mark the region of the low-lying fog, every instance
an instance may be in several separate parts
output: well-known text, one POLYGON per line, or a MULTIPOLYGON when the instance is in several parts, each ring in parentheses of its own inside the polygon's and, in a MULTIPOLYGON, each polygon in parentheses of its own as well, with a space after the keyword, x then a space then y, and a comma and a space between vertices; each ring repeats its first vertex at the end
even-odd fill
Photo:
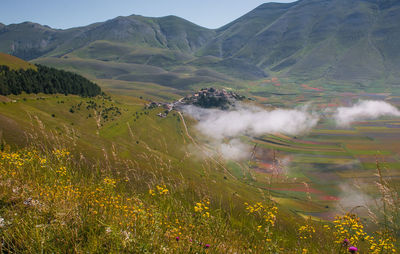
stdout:
POLYGON ((198 107, 192 105, 184 107, 184 112, 194 118, 198 121, 196 127, 199 131, 210 139, 210 144, 213 145, 217 153, 227 159, 240 160, 249 158, 251 146, 241 141, 239 137, 246 136, 254 137, 268 134, 279 133, 291 135, 305 134, 314 128, 322 117, 326 118, 328 117, 333 119, 338 127, 349 127, 354 122, 359 121, 376 119, 383 116, 389 116, 400 117, 400 111, 395 107, 387 102, 381 101, 364 100, 358 102, 352 106, 348 107, 339 107, 333 110, 325 110, 318 112, 307 106, 293 109, 279 109, 267 110, 260 107, 247 105, 239 103, 234 107, 229 110, 211 109, 206 109, 198 107), (323 111, 332 113, 330 114, 322 114, 323 111))

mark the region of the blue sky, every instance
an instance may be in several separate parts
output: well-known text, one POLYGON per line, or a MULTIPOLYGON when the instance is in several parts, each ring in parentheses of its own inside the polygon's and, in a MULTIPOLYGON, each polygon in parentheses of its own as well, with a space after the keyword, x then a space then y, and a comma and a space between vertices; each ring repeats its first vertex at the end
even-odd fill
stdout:
POLYGON ((133 14, 137 14, 145 16, 158 17, 169 15, 175 15, 186 19, 199 25, 210 28, 217 28, 230 22, 265 2, 293 2, 293 0, 278 0, 274 1, 252 0, 1 0, 0 15, 0 22, 4 24, 19 23, 26 21, 30 21, 57 28, 67 28, 87 25, 95 22, 104 21, 119 16, 127 16, 133 14))

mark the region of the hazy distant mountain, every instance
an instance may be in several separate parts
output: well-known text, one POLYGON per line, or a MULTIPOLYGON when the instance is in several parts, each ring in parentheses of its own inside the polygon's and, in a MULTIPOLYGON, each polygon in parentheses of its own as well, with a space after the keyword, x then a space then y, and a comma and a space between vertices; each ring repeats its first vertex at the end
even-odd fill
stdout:
POLYGON ((64 54, 85 46, 92 42, 102 40, 124 43, 143 46, 165 48, 175 50, 175 49, 187 52, 193 52, 215 35, 215 31, 203 28, 178 17, 172 16, 160 18, 149 18, 134 15, 127 17, 119 17, 105 22, 97 23, 84 27, 62 30, 58 30, 37 24, 28 22, 10 25, 2 28, 0 32, 0 50, 4 52, 7 51, 17 56, 27 59, 32 59, 43 55, 52 51, 64 54))
POLYGON ((124 80, 153 82, 175 87, 183 87, 194 83, 221 82, 229 82, 231 78, 250 79, 258 79, 266 76, 269 72, 304 80, 314 80, 319 79, 352 82, 365 82, 382 81, 394 83, 400 80, 400 49, 400 0, 301 0, 293 3, 266 3, 227 25, 215 30, 206 29, 178 17, 149 18, 135 15, 117 18, 83 27, 64 30, 58 30, 28 22, 5 26, 0 25, 0 50, 28 60, 34 59, 38 62, 76 69, 84 73, 85 71, 99 78, 111 78, 124 80), (132 71, 135 66, 140 68, 141 72, 132 71), (85 61, 86 70, 81 69, 85 61), (100 68, 104 73, 96 72, 100 68))
POLYGON ((400 43, 400 1, 386 0, 304 0, 293 3, 287 4, 266 3, 235 21, 217 30, 218 35, 204 47, 201 54, 244 59, 266 70, 281 72, 289 76, 302 77, 309 79, 327 78, 337 80, 355 81, 378 80, 392 74, 399 78, 398 70, 400 66, 400 51, 398 47, 400 43))
MULTIPOLYGON (((151 82, 179 88, 198 83, 225 82, 231 79, 229 76, 202 66, 194 66, 187 68, 186 63, 194 59, 194 53, 215 36, 217 32, 196 25, 183 19, 173 16, 158 18, 150 18, 134 15, 127 17, 121 17, 83 27, 64 30, 59 30, 28 22, 6 26, 0 29, 0 51, 8 53, 27 60, 35 59, 35 62, 75 71, 88 76, 97 78, 116 79, 127 81, 138 81, 151 82)), ((250 75, 244 72, 243 76, 250 75)))
POLYGON ((260 6, 247 14, 232 22, 216 30, 218 35, 206 45, 202 50, 202 54, 209 55, 207 54, 223 57, 229 57, 234 56, 248 43, 252 40, 257 33, 270 25, 290 8, 293 4, 267 3, 260 6))
POLYGON ((55 30, 45 26, 29 22, 25 22, 20 24, 13 24, 6 26, 0 28, 0 50, 5 53, 8 53, 26 60, 30 60, 39 57, 48 52, 54 49, 65 41, 71 33, 69 30, 61 31, 63 30, 55 30))

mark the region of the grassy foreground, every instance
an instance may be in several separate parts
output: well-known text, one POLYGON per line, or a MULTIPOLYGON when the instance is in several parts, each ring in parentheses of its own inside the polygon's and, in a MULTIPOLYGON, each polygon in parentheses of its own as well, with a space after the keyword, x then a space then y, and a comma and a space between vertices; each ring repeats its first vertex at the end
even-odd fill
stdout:
MULTIPOLYGON (((370 208, 374 224, 367 223, 351 214, 340 215, 334 223, 296 214, 284 203, 275 204, 272 200, 283 199, 284 195, 269 197, 269 191, 257 187, 256 182, 244 183, 223 166, 225 162, 216 161, 211 158, 197 158, 200 149, 193 151, 194 140, 190 136, 178 112, 172 111, 165 119, 157 116, 164 108, 147 109, 143 99, 122 96, 89 98, 59 95, 21 95, 8 98, 8 102, 0 103, 0 128, 4 139, 12 148, 0 142, 0 253, 349 253, 349 247, 357 247, 360 253, 397 253, 400 221, 398 191, 388 178, 376 178, 377 184, 370 186, 376 188, 378 209, 370 208)), ((194 125, 189 118, 185 120, 189 127, 194 125)), ((298 146, 304 150, 313 144, 298 146)))
MULTIPOLYGON (((396 253, 395 234, 398 230, 395 217, 385 216, 385 223, 375 232, 367 233, 361 220, 353 213, 338 217, 333 223, 326 223, 289 217, 281 212, 274 203, 245 203, 245 211, 227 211, 218 205, 218 200, 212 200, 207 194, 195 192, 186 185, 184 181, 180 184, 171 184, 149 180, 149 193, 136 193, 126 180, 117 176, 111 169, 88 170, 89 165, 61 147, 46 149, 33 146, 20 150, 13 150, 2 144, 0 156, 0 249, 2 253, 354 253, 355 246, 362 253, 396 253)), ((389 195, 391 186, 382 181, 380 186, 389 195)), ((390 196, 383 196, 383 202, 393 200, 390 196)), ((384 209, 390 209, 388 202, 384 209)))

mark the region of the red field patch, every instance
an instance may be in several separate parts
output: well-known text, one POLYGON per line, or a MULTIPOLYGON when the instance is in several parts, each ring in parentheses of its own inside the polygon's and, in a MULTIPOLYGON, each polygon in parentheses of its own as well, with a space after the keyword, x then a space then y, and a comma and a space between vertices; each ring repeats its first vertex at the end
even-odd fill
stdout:
POLYGON ((317 189, 310 187, 306 188, 305 186, 298 186, 300 187, 286 188, 270 188, 271 190, 282 191, 286 191, 301 192, 313 194, 323 194, 325 193, 317 189))
POLYGON ((324 89, 311 87, 310 86, 305 84, 301 84, 301 87, 305 88, 303 89, 318 91, 324 91, 324 89))
POLYGON ((273 165, 268 163, 260 162, 259 161, 258 166, 261 168, 270 170, 271 168, 272 170, 273 165))
POLYGON ((325 201, 339 201, 340 199, 338 197, 329 195, 324 195, 326 196, 322 196, 321 199, 325 201))

